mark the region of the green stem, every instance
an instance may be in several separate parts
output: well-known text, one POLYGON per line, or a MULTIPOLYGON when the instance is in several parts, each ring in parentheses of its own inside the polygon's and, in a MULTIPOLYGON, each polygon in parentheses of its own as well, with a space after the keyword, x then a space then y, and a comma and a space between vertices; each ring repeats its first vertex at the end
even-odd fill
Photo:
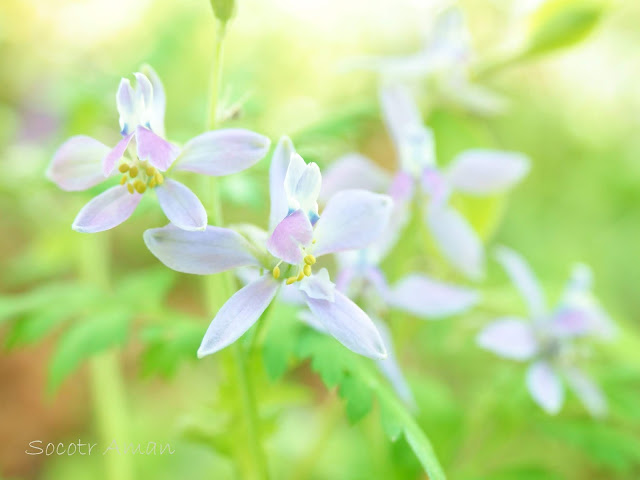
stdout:
MULTIPOLYGON (((127 406, 124 381, 122 377, 117 352, 111 351, 93 357, 89 360, 90 382, 97 431, 102 447, 107 448, 115 440, 120 446, 128 441, 128 423, 127 406)), ((83 235, 79 250, 79 275, 84 282, 91 283, 105 290, 109 288, 109 250, 108 233, 103 234, 83 235)), ((110 480, 130 480, 134 479, 132 466, 129 455, 108 455, 104 457, 105 464, 105 479, 110 480)))
MULTIPOLYGON (((239 397, 246 429, 246 442, 238 451, 238 466, 243 465, 242 458, 247 449, 251 458, 247 465, 251 470, 246 478, 258 480, 265 480, 269 478, 266 460, 261 443, 258 412, 254 395, 251 375, 248 370, 245 355, 239 342, 235 342, 231 347, 233 357, 239 397)), ((226 30, 226 24, 218 22, 214 46, 213 63, 211 73, 209 109, 207 128, 212 130, 218 127, 217 114, 219 95, 222 79, 223 46, 226 30)), ((205 292, 212 311, 217 311, 231 294, 236 290, 235 280, 227 271, 215 276, 205 277, 205 292)), ((219 186, 216 177, 211 177, 207 180, 209 203, 209 223, 215 226, 222 226, 224 222, 220 198, 219 186)))

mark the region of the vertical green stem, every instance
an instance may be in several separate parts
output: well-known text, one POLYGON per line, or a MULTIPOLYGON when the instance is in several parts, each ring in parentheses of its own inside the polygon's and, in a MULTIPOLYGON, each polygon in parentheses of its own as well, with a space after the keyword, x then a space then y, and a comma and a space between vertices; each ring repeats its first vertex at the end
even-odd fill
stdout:
MULTIPOLYGON (((120 446, 128 442, 128 427, 127 408, 124 382, 121 373, 117 352, 111 351, 93 357, 89 360, 90 382, 96 425, 101 447, 105 449, 115 440, 120 446)), ((79 276, 85 282, 94 284, 105 290, 109 288, 109 245, 107 232, 102 234, 84 235, 80 238, 79 259, 79 276)), ((105 466, 105 479, 110 480, 133 480, 133 471, 129 456, 113 454, 104 456, 105 466)))
MULTIPOLYGON (((247 367, 246 359, 239 341, 230 346, 233 356, 239 399, 241 405, 247 438, 246 444, 237 450, 242 454, 248 451, 251 460, 247 464, 250 469, 245 478, 260 480, 265 480, 269 478, 266 460, 261 444, 259 422, 251 375, 247 367)), ((217 114, 219 95, 222 81, 223 44, 227 26, 219 21, 215 39, 210 87, 210 101, 207 127, 210 131, 217 127, 217 114)), ((219 309, 224 302, 235 290, 235 282, 232 276, 226 272, 218 275, 205 277, 205 292, 212 311, 219 309)), ((224 222, 217 179, 212 177, 207 179, 208 185, 209 200, 208 205, 209 223, 213 225, 222 226, 224 222)), ((242 459, 238 458, 238 465, 243 465, 242 459)))

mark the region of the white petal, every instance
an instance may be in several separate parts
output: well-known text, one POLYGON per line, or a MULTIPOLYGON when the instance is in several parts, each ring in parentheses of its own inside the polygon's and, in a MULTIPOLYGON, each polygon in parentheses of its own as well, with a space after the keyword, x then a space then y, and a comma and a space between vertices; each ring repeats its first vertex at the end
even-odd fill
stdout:
POLYGON ((330 279, 328 272, 326 268, 323 268, 309 277, 306 277, 299 282, 299 289, 305 293, 309 298, 327 300, 331 302, 335 302, 335 284, 330 279))
POLYGON ((530 161, 526 156, 520 153, 491 150, 474 149, 465 151, 456 156, 447 169, 447 176, 453 187, 462 192, 477 195, 483 195, 503 192, 519 182, 530 170, 530 161))
POLYGON ((231 344, 244 334, 259 318, 269 305, 275 296, 280 285, 270 272, 257 280, 247 285, 233 295, 220 309, 207 330, 198 351, 199 358, 212 354, 231 344))
POLYGON ((248 266, 259 266, 258 262, 251 252, 251 247, 244 237, 232 230, 224 228, 207 226, 205 231, 186 231, 171 225, 165 227, 146 230, 143 236, 146 245, 153 254, 163 263, 170 268, 180 272, 203 275, 218 273, 237 267, 248 266))
POLYGON ((77 231, 84 233, 95 233, 113 228, 128 219, 134 211, 143 196, 137 193, 130 194, 125 186, 118 185, 107 190, 94 198, 81 209, 73 223, 72 228, 77 231))
POLYGON ((347 190, 338 193, 329 201, 315 227, 314 236, 316 242, 314 254, 318 256, 350 249, 360 249, 366 247, 378 239, 387 227, 393 206, 391 198, 386 195, 377 194, 363 190, 347 190))
POLYGON ((538 361, 528 368, 526 380, 527 386, 533 398, 547 413, 552 414, 558 413, 562 406, 564 399, 564 390, 561 382, 558 376, 550 365, 543 361, 538 361))
POLYGON ((484 250, 481 240, 464 217, 451 207, 430 208, 426 216, 426 221, 435 240, 441 252, 452 265, 471 279, 478 280, 484 275, 485 263, 484 250))
POLYGON ((568 367, 564 369, 565 377, 569 386, 575 393, 588 411, 595 417, 602 417, 606 415, 608 410, 606 400, 603 393, 597 385, 579 369, 572 367, 568 367))
POLYGON ((137 71, 134 75, 136 79, 136 83, 135 92, 142 106, 140 117, 140 124, 146 127, 151 128, 150 124, 151 120, 151 114, 153 106, 153 88, 149 79, 143 74, 137 71))
POLYGON ((171 179, 167 178, 162 185, 157 186, 155 190, 161 207, 169 220, 178 227, 185 230, 204 230, 207 224, 207 214, 201 202, 191 190, 181 183, 171 179))
POLYGON ((503 267, 522 296, 532 316, 538 318, 546 314, 547 309, 544 295, 542 288, 535 275, 526 261, 516 252, 506 247, 498 247, 495 252, 495 256, 497 260, 503 267))
POLYGON ((320 199, 325 202, 338 192, 343 190, 352 189, 362 189, 377 192, 386 192, 391 184, 391 176, 387 171, 381 168, 365 156, 355 153, 350 153, 339 158, 326 169, 323 174, 322 185, 320 199))
POLYGON ((158 75, 150 65, 143 65, 141 69, 142 73, 148 78, 152 86, 153 96, 149 114, 151 130, 163 138, 165 134, 164 121, 166 105, 166 94, 162 83, 158 75))
POLYGON ((47 172, 47 177, 53 181, 63 190, 72 191, 84 190, 98 184, 106 179, 102 169, 102 161, 110 151, 109 147, 94 139, 87 136, 74 136, 65 142, 56 152, 47 172))
POLYGON ((270 140, 266 137, 245 129, 222 129, 204 133, 194 138, 187 143, 176 160, 175 169, 190 171, 206 175, 221 176, 237 173, 252 166, 265 156, 269 149, 270 140))
POLYGON ((380 102, 382 109, 383 116, 386 126, 394 141, 398 150, 399 151, 408 130, 423 125, 422 117, 414 99, 407 88, 397 84, 383 87, 380 91, 380 102))
POLYGON ((295 210, 300 209, 309 214, 318 212, 317 201, 320 191, 322 180, 321 174, 318 166, 314 163, 306 164, 300 155, 294 153, 291 158, 290 164, 285 177, 285 182, 284 186, 288 201, 289 210, 295 210))
POLYGON ((370 317, 354 303, 340 292, 335 290, 335 301, 331 302, 327 300, 307 298, 307 303, 311 311, 327 330, 333 336, 349 349, 357 353, 373 358, 385 358, 387 354, 382 340, 370 317))
POLYGON ((478 345, 496 354, 506 358, 517 360, 527 360, 537 353, 538 349, 538 343, 536 339, 532 325, 526 320, 513 317, 508 317, 497 320, 485 327, 478 335, 476 340, 478 345))
POLYGON ((132 132, 139 125, 139 115, 141 107, 139 101, 131 84, 129 79, 123 78, 122 77, 116 96, 117 109, 119 113, 119 121, 122 134, 127 135, 132 132))
POLYGON ((273 230, 276 226, 288 213, 288 203, 284 187, 285 182, 285 178, 290 161, 295 150, 291 141, 288 137, 284 136, 279 140, 272 157, 269 173, 270 204, 269 232, 273 230))
POLYGON ((403 278, 391 288, 387 300, 390 305, 407 311, 417 316, 423 316, 434 319, 461 313, 467 310, 477 302, 479 298, 477 291, 437 281, 423 274, 410 274, 403 278))

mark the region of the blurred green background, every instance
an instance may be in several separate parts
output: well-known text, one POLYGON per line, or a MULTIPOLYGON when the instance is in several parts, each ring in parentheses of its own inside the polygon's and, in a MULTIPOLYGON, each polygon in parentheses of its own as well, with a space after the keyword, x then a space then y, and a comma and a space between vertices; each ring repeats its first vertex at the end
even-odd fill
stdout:
MULTIPOLYGON (((494 357, 473 345, 477 329, 499 314, 525 311, 504 274, 492 262, 481 307, 472 314, 432 323, 396 313, 390 324, 399 330, 397 352, 419 402, 418 419, 451 479, 640 479, 640 270, 637 266, 640 225, 640 2, 614 1, 593 33, 573 47, 509 66, 481 80, 509 100, 509 108, 501 115, 483 117, 451 104, 437 103, 424 117, 436 134, 438 157, 444 164, 466 147, 487 147, 523 151, 532 158, 532 173, 507 198, 489 200, 468 209, 480 218, 499 201, 500 223, 486 231, 488 245, 505 244, 523 253, 541 279, 552 303, 557 298, 574 262, 583 261, 594 268, 597 295, 622 329, 617 342, 595 349, 588 368, 606 392, 612 413, 603 421, 591 420, 572 394, 560 415, 549 418, 531 401, 524 387, 524 366, 494 357)), ((64 193, 43 176, 55 149, 70 135, 86 133, 110 145, 119 139, 114 96, 120 78, 149 62, 163 79, 168 96, 167 131, 170 139, 182 143, 205 129, 209 74, 215 26, 207 0, 3 0, 0 6, 0 294, 0 311, 14 298, 76 278, 84 237, 69 228, 79 208, 104 186, 82 193, 64 193)), ((410 0, 353 1, 240 0, 226 40, 224 93, 231 101, 247 98, 241 116, 228 125, 251 128, 276 140, 281 134, 290 134, 304 158, 327 167, 339 154, 359 150, 392 170, 396 159, 378 110, 376 75, 344 69, 344 61, 363 54, 399 55, 416 51, 441 2, 410 0)), ((224 455, 234 430, 215 406, 225 404, 225 356, 190 362, 210 315, 201 303, 198 279, 164 270, 142 244, 142 231, 167 221, 147 197, 133 219, 110 233, 110 269, 115 289, 124 283, 133 296, 143 298, 120 343, 131 412, 132 439, 171 443, 178 452, 173 456, 135 458, 139 478, 233 478, 232 462, 224 455), (153 351, 157 325, 178 329, 153 351), (132 271, 152 279, 125 284, 132 271)), ((58 343, 70 321, 62 315, 42 315, 55 300, 43 299, 32 313, 29 296, 19 314, 0 316, 0 338, 6 344, 0 359, 0 477, 25 479, 100 478, 100 457, 25 455, 28 441, 67 442, 92 439, 92 410, 84 367, 72 373, 55 394, 47 391, 47 375, 58 343)), ((351 426, 334 391, 327 392, 305 363, 296 364, 279 380, 271 381, 257 360, 254 371, 264 418, 267 456, 275 478, 354 479, 425 478, 405 441, 391 443, 382 435, 376 411, 351 426)), ((479 56, 493 54, 526 31, 519 13, 525 1, 461 1, 479 56)), ((226 222, 252 222, 266 228, 268 159, 248 171, 221 181, 226 222)), ((391 257, 397 266, 412 263, 415 254, 409 248, 391 257)))

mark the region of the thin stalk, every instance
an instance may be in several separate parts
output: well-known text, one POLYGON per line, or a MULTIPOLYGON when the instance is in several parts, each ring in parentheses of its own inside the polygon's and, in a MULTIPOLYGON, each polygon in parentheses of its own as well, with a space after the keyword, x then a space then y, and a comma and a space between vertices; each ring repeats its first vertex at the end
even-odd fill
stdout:
MULTIPOLYGON (((128 423, 127 406, 124 381, 121 372, 117 352, 111 351, 93 357, 89 360, 90 384, 97 431, 102 447, 106 448, 115 441, 120 445, 125 444, 128 438, 128 423)), ((109 248, 108 233, 103 234, 83 235, 79 250, 79 276, 85 282, 93 284, 105 290, 109 287, 109 248)), ((104 459, 105 463, 105 479, 110 480, 130 480, 134 479, 132 466, 129 455, 106 455, 104 459)))
MULTIPOLYGON (((248 478, 258 480, 265 480, 269 478, 266 460, 262 447, 258 416, 251 375, 248 370, 245 355, 239 342, 235 342, 231 347, 237 383, 238 392, 247 434, 246 443, 238 450, 239 456, 248 451, 251 461, 246 463, 251 470, 248 474, 248 478)), ((222 78, 223 47, 226 30, 225 24, 218 21, 214 47, 211 75, 209 108, 207 126, 210 131, 218 127, 217 111, 222 78)), ((226 272, 217 275, 205 277, 205 291, 209 305, 212 311, 217 311, 231 294, 235 291, 235 281, 232 275, 226 272)), ((209 223, 215 226, 222 226, 224 222, 220 199, 219 185, 215 176, 207 179, 209 223)), ((242 458, 238 458, 238 465, 243 465, 242 458)))

